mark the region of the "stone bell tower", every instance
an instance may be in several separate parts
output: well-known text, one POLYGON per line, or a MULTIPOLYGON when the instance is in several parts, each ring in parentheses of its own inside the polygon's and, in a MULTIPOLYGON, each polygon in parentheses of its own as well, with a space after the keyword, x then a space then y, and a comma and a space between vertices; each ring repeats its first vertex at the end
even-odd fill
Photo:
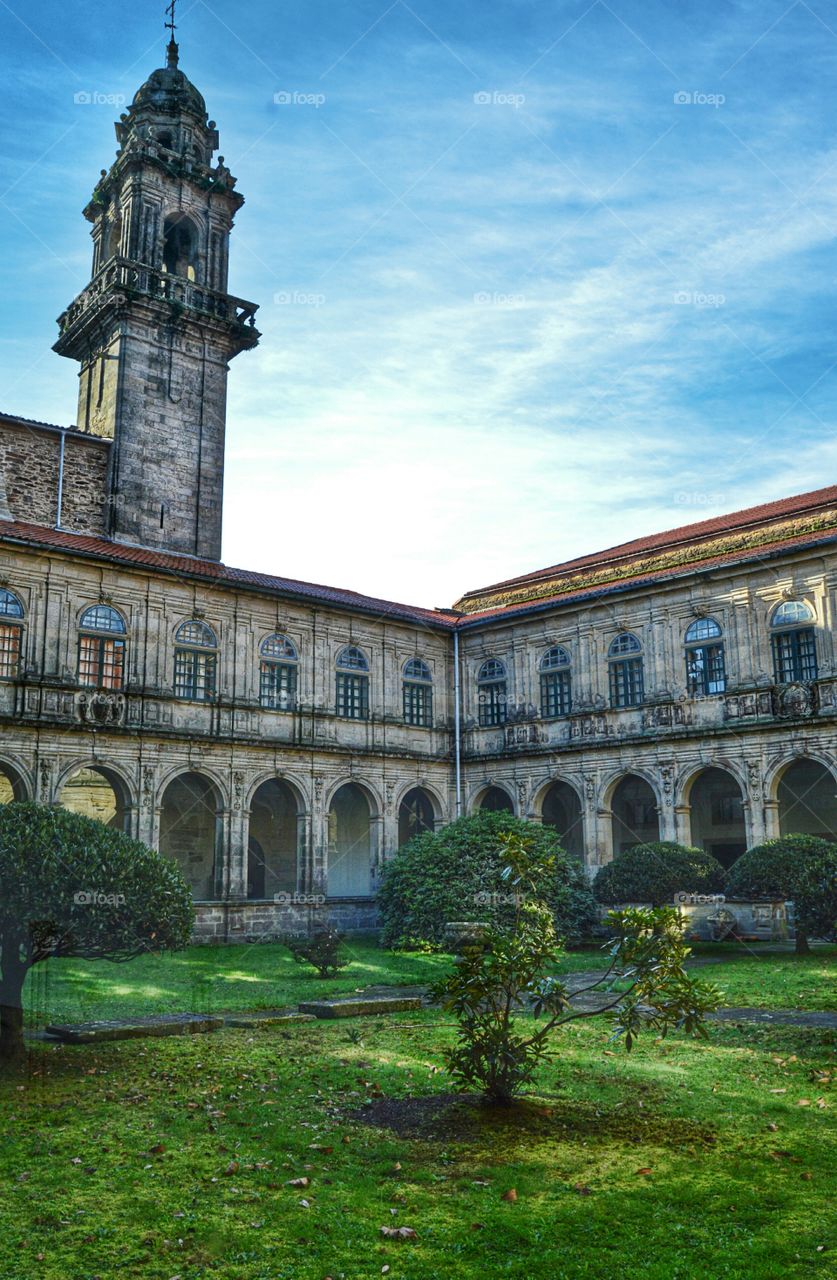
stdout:
POLYGON ((212 161, 219 144, 215 122, 208 119, 204 99, 179 68, 173 23, 166 67, 152 73, 116 126, 119 149, 112 167, 103 172, 84 214, 92 225, 93 265, 91 282, 60 318, 56 352, 81 362, 77 428, 113 440, 108 502, 108 533, 117 540, 216 560, 220 558, 227 372, 230 359, 258 343, 254 306, 227 292, 229 238, 235 214, 244 202, 222 157, 212 161))

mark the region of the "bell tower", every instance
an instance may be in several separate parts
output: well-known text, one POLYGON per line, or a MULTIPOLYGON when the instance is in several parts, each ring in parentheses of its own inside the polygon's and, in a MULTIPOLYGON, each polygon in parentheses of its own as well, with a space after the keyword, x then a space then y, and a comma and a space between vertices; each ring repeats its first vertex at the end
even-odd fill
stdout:
POLYGON ((258 343, 254 305, 228 293, 228 244, 235 215, 244 202, 222 156, 214 160, 219 143, 215 122, 209 119, 203 97, 180 69, 172 3, 166 67, 153 72, 115 127, 119 148, 110 171, 103 170, 84 215, 92 225, 93 263, 91 282, 59 319, 60 335, 54 350, 81 363, 77 428, 113 440, 108 506, 108 535, 123 542, 220 560, 227 374, 230 359, 258 343))

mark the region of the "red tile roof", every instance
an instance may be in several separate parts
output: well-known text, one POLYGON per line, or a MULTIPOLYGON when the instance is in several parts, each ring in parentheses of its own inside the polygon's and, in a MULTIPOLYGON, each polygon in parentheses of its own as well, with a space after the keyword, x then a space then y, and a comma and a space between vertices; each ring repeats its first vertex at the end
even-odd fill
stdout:
POLYGON ((837 509, 837 485, 702 521, 636 540, 466 593, 456 605, 471 617, 515 608, 525 603, 552 598, 566 600, 574 581, 595 573, 600 584, 594 589, 601 591, 606 580, 617 581, 623 586, 630 580, 637 585, 649 577, 671 576, 663 562, 672 560, 680 548, 694 554, 682 557, 680 572, 687 563, 705 565, 720 564, 742 556, 749 537, 762 555, 775 543, 776 548, 797 541, 793 521, 806 522, 813 537, 818 515, 837 509), (713 548, 725 542, 728 548, 715 557, 713 548), (551 594, 548 587, 554 584, 556 590, 551 594))
POLYGON ((34 546, 44 551, 63 552, 156 571, 191 580, 198 578, 222 586, 259 590, 327 605, 333 605, 378 616, 427 624, 451 630, 457 616, 456 611, 426 609, 370 597, 351 591, 229 567, 218 562, 128 545, 102 538, 53 529, 25 522, 0 520, 0 541, 34 546))
POLYGON ((837 542, 837 485, 708 520, 634 541, 464 595, 458 609, 426 609, 371 597, 356 592, 230 567, 217 562, 123 544, 102 538, 61 531, 23 522, 0 520, 0 541, 34 546, 44 551, 62 552, 213 583, 223 587, 248 589, 449 630, 477 625, 651 585, 682 574, 735 563, 765 562, 794 549, 837 542), (691 548, 692 556, 674 560, 677 548, 691 548), (762 530, 762 536, 749 544, 745 534, 762 530), (802 521, 804 527, 794 529, 793 520, 802 521), (815 517, 830 510, 833 516, 815 517))

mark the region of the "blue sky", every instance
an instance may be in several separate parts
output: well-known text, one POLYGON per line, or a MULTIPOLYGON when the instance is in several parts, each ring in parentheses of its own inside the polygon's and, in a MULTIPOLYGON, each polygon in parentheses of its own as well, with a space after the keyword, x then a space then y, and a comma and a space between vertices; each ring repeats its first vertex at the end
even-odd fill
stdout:
MULTIPOLYGON (((657 3, 653 0, 355 1, 338 5, 317 0, 180 0, 181 66, 204 94, 221 131, 222 150, 247 200, 234 232, 230 290, 260 303, 261 347, 234 362, 230 385, 224 558, 227 562, 426 604, 449 604, 461 591, 633 537, 829 483, 835 479, 837 148, 837 12, 821 0, 657 3)), ((75 94, 129 96, 163 58, 162 3, 0 0, 2 62, 0 408, 65 424, 75 413, 75 366, 51 352, 56 316, 89 279, 90 243, 80 211, 115 150, 112 103, 76 104, 75 94)))

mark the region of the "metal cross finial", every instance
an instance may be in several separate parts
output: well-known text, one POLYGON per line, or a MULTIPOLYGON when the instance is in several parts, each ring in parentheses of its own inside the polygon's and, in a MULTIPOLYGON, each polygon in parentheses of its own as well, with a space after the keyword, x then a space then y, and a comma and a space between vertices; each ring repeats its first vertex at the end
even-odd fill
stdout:
POLYGON ((175 14, 176 0, 171 0, 166 9, 166 13, 169 17, 169 21, 164 25, 169 29, 172 41, 174 41, 176 27, 175 14))

